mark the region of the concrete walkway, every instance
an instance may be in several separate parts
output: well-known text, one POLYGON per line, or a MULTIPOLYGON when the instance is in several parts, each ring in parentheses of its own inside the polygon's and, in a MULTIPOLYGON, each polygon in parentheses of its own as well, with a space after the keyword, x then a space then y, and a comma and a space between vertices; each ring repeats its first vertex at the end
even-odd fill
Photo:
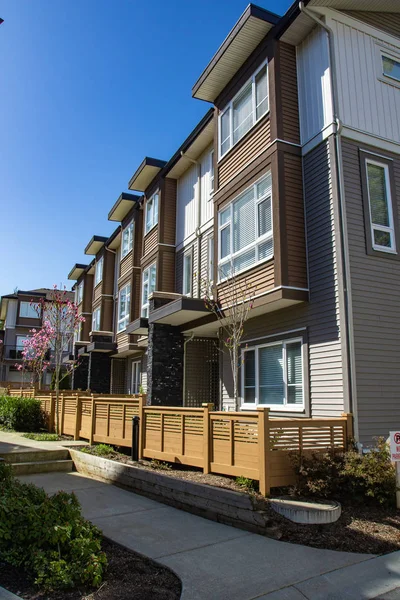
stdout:
POLYGON ((59 449, 60 447, 64 447, 88 445, 88 443, 84 441, 63 440, 55 442, 36 441, 24 438, 21 433, 12 433, 0 431, 0 454, 12 452, 17 452, 28 451, 34 449, 59 449))
MULTIPOLYGON (((400 552, 375 559, 369 555, 329 551, 280 542, 204 519, 110 485, 84 477, 76 473, 21 476, 22 481, 35 483, 51 494, 59 490, 74 491, 81 502, 84 515, 99 527, 106 536, 127 547, 152 558, 174 570, 182 580, 183 587, 182 600, 247 600, 267 598, 271 600, 309 600, 371 599, 389 592, 400 586, 400 552)), ((395 596, 387 596, 387 600, 394 600, 395 596)))

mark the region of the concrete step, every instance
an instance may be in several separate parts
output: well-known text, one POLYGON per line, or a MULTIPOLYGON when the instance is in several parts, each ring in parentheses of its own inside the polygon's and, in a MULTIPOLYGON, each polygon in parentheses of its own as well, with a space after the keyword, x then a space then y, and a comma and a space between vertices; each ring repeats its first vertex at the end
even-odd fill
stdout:
POLYGON ((70 458, 68 449, 34 449, 30 448, 26 450, 4 453, 0 453, 0 458, 4 458, 5 462, 16 464, 14 463, 40 462, 46 462, 54 460, 66 460, 70 458))
POLYGON ((49 461, 23 462, 11 463, 13 474, 18 476, 23 475, 39 473, 62 472, 72 472, 74 464, 72 460, 51 460, 49 461))

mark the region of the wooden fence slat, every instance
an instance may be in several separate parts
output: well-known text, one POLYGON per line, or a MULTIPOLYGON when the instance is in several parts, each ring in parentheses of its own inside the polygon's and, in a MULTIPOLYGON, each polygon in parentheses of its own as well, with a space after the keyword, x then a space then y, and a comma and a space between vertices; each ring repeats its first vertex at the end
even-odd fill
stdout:
POLYGON ((203 411, 203 472, 207 475, 210 471, 210 464, 211 460, 210 451, 210 440, 211 424, 209 416, 211 411, 213 407, 213 403, 202 403, 203 411))

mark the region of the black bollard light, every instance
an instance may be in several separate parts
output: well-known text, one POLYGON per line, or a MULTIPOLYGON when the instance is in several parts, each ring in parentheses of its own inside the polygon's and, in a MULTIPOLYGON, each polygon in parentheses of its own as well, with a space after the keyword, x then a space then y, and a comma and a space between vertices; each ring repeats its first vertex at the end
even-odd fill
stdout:
POLYGON ((139 458, 139 424, 140 420, 139 416, 134 416, 132 419, 132 437, 131 460, 136 462, 139 458))

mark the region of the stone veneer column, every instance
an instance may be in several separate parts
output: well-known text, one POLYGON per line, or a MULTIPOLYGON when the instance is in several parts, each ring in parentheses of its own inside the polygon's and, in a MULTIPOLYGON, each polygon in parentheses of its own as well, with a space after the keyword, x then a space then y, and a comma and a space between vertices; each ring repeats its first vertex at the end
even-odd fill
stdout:
POLYGON ((111 374, 111 359, 109 354, 98 352, 90 352, 89 356, 88 373, 87 386, 93 393, 103 393, 110 394, 111 374))
POLYGON ((147 403, 153 405, 176 406, 181 406, 183 402, 183 374, 184 352, 184 337, 177 327, 160 324, 150 324, 148 332, 148 353, 147 376, 147 403))

